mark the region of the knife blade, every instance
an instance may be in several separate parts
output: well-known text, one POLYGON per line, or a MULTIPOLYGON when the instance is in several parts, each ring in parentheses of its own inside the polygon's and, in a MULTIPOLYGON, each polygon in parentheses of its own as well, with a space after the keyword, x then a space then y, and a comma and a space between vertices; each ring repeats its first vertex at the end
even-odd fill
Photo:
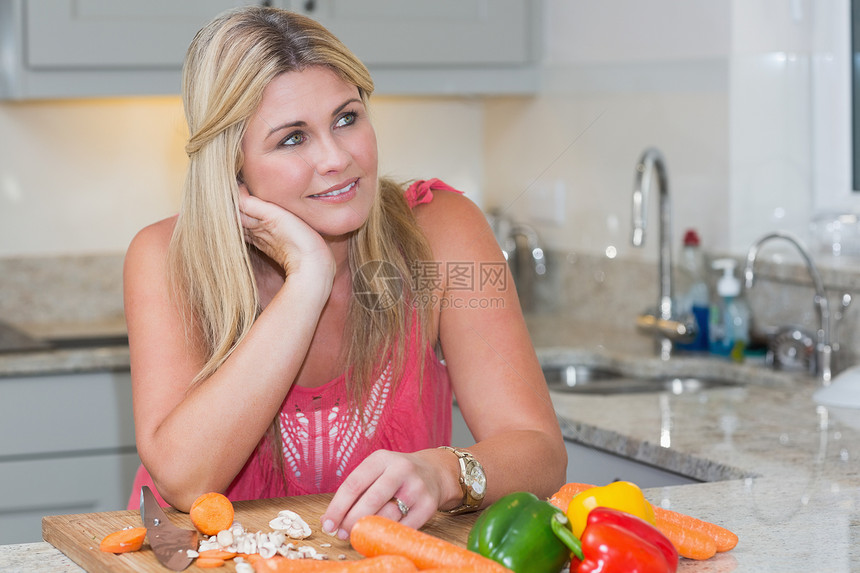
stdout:
POLYGON ((146 528, 150 546, 159 562, 170 570, 181 571, 187 568, 195 558, 188 556, 188 550, 198 550, 198 532, 194 530, 188 530, 177 527, 168 519, 148 486, 142 486, 141 491, 140 511, 143 524, 146 528))

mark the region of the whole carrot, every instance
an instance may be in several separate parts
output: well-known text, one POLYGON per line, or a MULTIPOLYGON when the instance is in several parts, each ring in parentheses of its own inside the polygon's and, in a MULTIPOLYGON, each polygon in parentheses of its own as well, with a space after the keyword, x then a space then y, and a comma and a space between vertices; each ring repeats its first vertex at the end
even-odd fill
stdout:
POLYGON ((421 573, 472 573, 473 569, 469 567, 442 567, 441 568, 423 569, 421 573))
POLYGON ((714 539, 717 552, 724 552, 732 549, 738 544, 738 536, 730 530, 709 522, 687 515, 674 511, 662 508, 654 505, 655 516, 658 521, 658 528, 661 521, 665 522, 670 522, 685 528, 703 533, 714 539))
POLYGON ((589 484, 573 482, 564 485, 547 500, 552 504, 566 513, 571 500, 580 493, 596 486, 589 484))
POLYGON ((290 559, 280 556, 255 561, 253 565, 256 573, 314 573, 318 572, 331 573, 417 573, 418 569, 409 559, 398 555, 385 555, 353 561, 333 561, 309 559, 290 559))
POLYGON ((384 517, 373 515, 363 517, 356 522, 350 533, 350 542, 357 551, 367 557, 382 555, 400 555, 410 559, 420 570, 444 567, 467 567, 475 573, 510 573, 510 570, 496 562, 459 546, 384 517))
POLYGON ((686 527, 673 521, 669 521, 662 517, 656 517, 656 528, 670 540, 681 557, 697 560, 704 560, 713 557, 717 551, 715 540, 706 533, 686 527))

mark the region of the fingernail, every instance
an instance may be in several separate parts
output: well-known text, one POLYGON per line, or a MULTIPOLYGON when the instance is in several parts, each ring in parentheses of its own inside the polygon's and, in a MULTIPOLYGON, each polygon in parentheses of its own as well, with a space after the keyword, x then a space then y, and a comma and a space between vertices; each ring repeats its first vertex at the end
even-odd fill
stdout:
POLYGON ((342 540, 347 540, 349 536, 347 532, 345 530, 341 529, 337 531, 337 537, 341 539, 342 540))
POLYGON ((337 532, 335 525, 331 519, 324 521, 322 528, 323 532, 329 535, 334 536, 337 532))

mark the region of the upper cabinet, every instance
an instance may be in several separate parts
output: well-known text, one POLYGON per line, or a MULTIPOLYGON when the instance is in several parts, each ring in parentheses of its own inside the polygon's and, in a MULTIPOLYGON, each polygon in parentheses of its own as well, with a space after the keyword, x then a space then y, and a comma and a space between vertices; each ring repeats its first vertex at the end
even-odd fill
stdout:
MULTIPOLYGON (((220 11, 251 2, 238 0, 9 0, 0 0, 0 98, 17 99, 169 94, 179 93, 181 66, 188 45, 197 30, 220 11)), ((541 0, 279 0, 263 3, 290 9, 320 20, 369 66, 380 94, 461 94, 528 93, 536 90, 541 0)))

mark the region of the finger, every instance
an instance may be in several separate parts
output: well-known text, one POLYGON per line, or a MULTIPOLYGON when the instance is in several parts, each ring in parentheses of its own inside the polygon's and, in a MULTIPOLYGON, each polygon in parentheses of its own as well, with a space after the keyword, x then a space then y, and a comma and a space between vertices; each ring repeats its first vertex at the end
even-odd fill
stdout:
POLYGON ((375 514, 385 517, 394 521, 402 521, 404 517, 394 499, 391 499, 380 508, 375 514))
POLYGON ((341 523, 340 529, 349 532, 357 521, 362 517, 385 512, 397 521, 401 518, 400 512, 394 504, 393 508, 397 510, 392 513, 392 499, 400 484, 399 480, 392 479, 390 473, 386 472, 368 488, 366 492, 361 496, 357 500, 347 513, 341 523))
POLYGON ((417 529, 426 523, 435 513, 437 509, 437 501, 427 488, 427 484, 418 476, 413 476, 405 481, 401 487, 395 494, 392 503, 397 510, 396 519, 404 524, 417 529), (407 510, 404 516, 396 502, 397 498, 406 506, 407 510))
POLYGON ((337 490, 324 514, 321 518, 324 532, 332 533, 339 530, 348 531, 357 518, 355 508, 368 514, 373 514, 380 510, 384 504, 390 500, 400 484, 395 481, 386 486, 386 482, 392 479, 390 475, 382 479, 386 471, 386 457, 382 451, 373 453, 360 463, 347 477, 337 490), (351 515, 352 519, 347 518, 351 515))

